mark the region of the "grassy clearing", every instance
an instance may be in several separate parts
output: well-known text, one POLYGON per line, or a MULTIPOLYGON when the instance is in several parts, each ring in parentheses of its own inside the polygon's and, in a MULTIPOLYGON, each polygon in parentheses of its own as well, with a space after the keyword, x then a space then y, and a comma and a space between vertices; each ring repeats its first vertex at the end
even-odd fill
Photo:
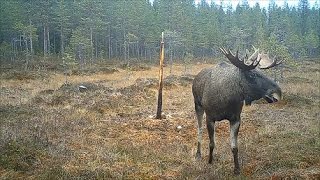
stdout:
MULTIPOLYGON (((68 77, 68 84, 64 84, 66 78, 60 73, 49 73, 45 76, 33 76, 27 79, 12 78, 9 74, 1 78, 0 127, 0 175, 2 179, 26 178, 31 179, 149 179, 238 179, 232 175, 233 165, 229 140, 229 124, 224 121, 217 124, 217 146, 213 165, 207 165, 208 150, 207 146, 208 140, 206 130, 204 132, 203 159, 197 163, 194 158, 196 147, 196 127, 191 86, 192 76, 210 64, 193 65, 189 75, 184 75, 185 67, 181 65, 174 65, 172 75, 169 76, 169 68, 165 67, 164 112, 166 119, 154 120, 156 108, 157 67, 139 67, 130 68, 122 67, 107 73, 102 71, 77 75, 73 74, 68 77), (78 89, 80 85, 86 86, 87 90, 78 89), (176 127, 180 125, 182 128, 179 132, 176 127)), ((319 64, 310 62, 287 67, 284 74, 285 78, 280 84, 284 93, 284 100, 276 104, 267 104, 260 102, 244 108, 239 142, 242 171, 240 178, 247 179, 320 179, 320 149, 319 64)))

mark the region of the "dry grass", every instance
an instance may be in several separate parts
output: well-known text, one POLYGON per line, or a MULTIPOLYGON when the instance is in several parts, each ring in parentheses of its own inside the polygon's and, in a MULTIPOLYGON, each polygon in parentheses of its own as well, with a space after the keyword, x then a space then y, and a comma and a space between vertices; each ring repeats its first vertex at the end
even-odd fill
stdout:
MULTIPOLYGON (((1 122, 0 149, 0 179, 138 179, 238 179, 232 175, 233 165, 229 141, 229 126, 226 120, 217 124, 217 146, 213 165, 207 165, 208 139, 204 134, 203 157, 202 161, 195 161, 196 139, 196 127, 191 86, 188 76, 182 76, 186 67, 176 64, 173 68, 173 75, 166 78, 164 93, 163 111, 166 119, 158 120, 153 119, 156 109, 156 89, 158 68, 154 67, 137 70, 120 69, 112 74, 100 73, 85 75, 72 75, 68 77, 69 85, 64 85, 65 77, 58 73, 51 73, 45 78, 23 79, 1 78, 0 111, 1 122), (80 93, 78 85, 86 85, 89 89, 80 93), (180 132, 175 128, 179 125, 183 126, 180 132)), ((319 64, 309 63, 290 67, 285 72, 285 79, 280 83, 284 93, 284 101, 272 105, 261 103, 245 107, 242 116, 243 121, 239 140, 242 171, 241 179, 320 179, 320 149, 319 64)), ((195 74, 210 64, 192 65, 191 74, 195 74)), ((165 75, 169 76, 169 67, 165 67, 165 75)))

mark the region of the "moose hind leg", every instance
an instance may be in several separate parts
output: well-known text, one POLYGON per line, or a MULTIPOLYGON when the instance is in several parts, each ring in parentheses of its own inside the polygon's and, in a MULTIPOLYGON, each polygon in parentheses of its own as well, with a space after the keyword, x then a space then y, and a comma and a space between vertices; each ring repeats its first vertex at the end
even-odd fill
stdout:
POLYGON ((208 161, 211 165, 213 158, 213 152, 215 145, 215 134, 214 130, 215 126, 215 122, 213 121, 207 116, 206 119, 207 123, 207 127, 209 139, 210 140, 209 145, 209 161, 208 161))
POLYGON ((198 126, 198 129, 197 127, 198 132, 197 137, 197 146, 196 159, 201 159, 201 151, 202 135, 202 125, 204 112, 203 108, 199 105, 198 106, 195 102, 195 108, 198 124, 197 122, 198 126))
POLYGON ((234 121, 230 121, 230 129, 231 147, 232 151, 234 160, 234 174, 238 175, 239 173, 240 175, 240 169, 238 157, 238 144, 237 142, 239 129, 240 127, 240 117, 239 120, 234 121))

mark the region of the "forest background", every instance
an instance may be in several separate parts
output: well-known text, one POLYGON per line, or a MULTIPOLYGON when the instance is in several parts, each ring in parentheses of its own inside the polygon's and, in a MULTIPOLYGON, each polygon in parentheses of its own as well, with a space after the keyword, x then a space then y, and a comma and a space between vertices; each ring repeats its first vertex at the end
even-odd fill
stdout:
POLYGON ((65 63, 80 65, 92 64, 114 60, 124 62, 128 64, 133 61, 141 62, 146 61, 156 62, 159 54, 159 44, 161 32, 165 32, 166 56, 171 62, 181 60, 217 58, 222 56, 218 48, 223 46, 234 50, 238 48, 241 50, 250 49, 253 45, 267 51, 281 59, 289 59, 316 58, 320 56, 320 14, 319 5, 317 1, 311 6, 309 0, 299 0, 298 6, 290 6, 286 0, 283 6, 278 6, 274 0, 270 0, 267 8, 262 7, 257 3, 251 7, 247 0, 243 0, 234 8, 231 3, 227 4, 220 2, 211 1, 209 5, 205 0, 196 3, 192 0, 155 0, 151 2, 147 0, 81 0, 77 1, 59 0, 45 0, 41 1, 21 0, 2 0, 0 15, 0 61, 2 66, 10 64, 27 69, 46 62, 65 63))

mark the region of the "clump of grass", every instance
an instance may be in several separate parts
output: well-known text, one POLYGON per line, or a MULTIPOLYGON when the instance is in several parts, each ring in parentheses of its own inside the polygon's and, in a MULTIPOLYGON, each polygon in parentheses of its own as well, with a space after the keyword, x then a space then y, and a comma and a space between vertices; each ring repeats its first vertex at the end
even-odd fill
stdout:
POLYGON ((164 83, 165 87, 171 87, 180 85, 185 86, 187 86, 191 84, 194 78, 194 76, 192 75, 184 75, 180 76, 174 75, 170 75, 168 76, 164 79, 164 83))
POLYGON ((1 73, 1 77, 0 78, 8 80, 30 80, 41 79, 45 79, 49 77, 47 73, 42 71, 23 71, 11 70, 13 71, 8 71, 1 73))
POLYGON ((312 80, 309 79, 304 77, 293 76, 291 77, 286 78, 286 82, 295 83, 312 83, 312 80))
POLYGON ((290 93, 285 95, 283 100, 282 100, 281 104, 286 104, 293 107, 309 106, 315 103, 314 102, 312 99, 311 99, 307 97, 295 94, 292 94, 290 93))
POLYGON ((10 141, 1 147, 0 166, 6 169, 11 169, 17 171, 24 171, 24 172, 32 170, 36 167, 39 162, 39 158, 42 154, 42 152, 36 148, 37 147, 31 145, 31 143, 25 144, 27 143, 21 143, 14 141, 10 141))
POLYGON ((119 65, 119 68, 126 70, 135 71, 146 71, 151 69, 151 67, 149 65, 141 63, 133 63, 129 65, 127 64, 129 63, 123 63, 119 65))
POLYGON ((96 66, 89 66, 91 67, 87 67, 82 69, 78 68, 80 67, 74 68, 70 70, 69 71, 68 75, 91 75, 97 73, 110 74, 114 74, 112 73, 118 72, 118 70, 112 67, 108 67, 104 66, 100 67, 96 66))
POLYGON ((115 179, 118 177, 113 176, 112 173, 106 170, 100 169, 91 170, 87 169, 81 169, 71 172, 70 172, 61 166, 63 165, 57 164, 52 164, 52 166, 45 169, 44 169, 42 173, 37 175, 37 178, 42 179, 115 179))

